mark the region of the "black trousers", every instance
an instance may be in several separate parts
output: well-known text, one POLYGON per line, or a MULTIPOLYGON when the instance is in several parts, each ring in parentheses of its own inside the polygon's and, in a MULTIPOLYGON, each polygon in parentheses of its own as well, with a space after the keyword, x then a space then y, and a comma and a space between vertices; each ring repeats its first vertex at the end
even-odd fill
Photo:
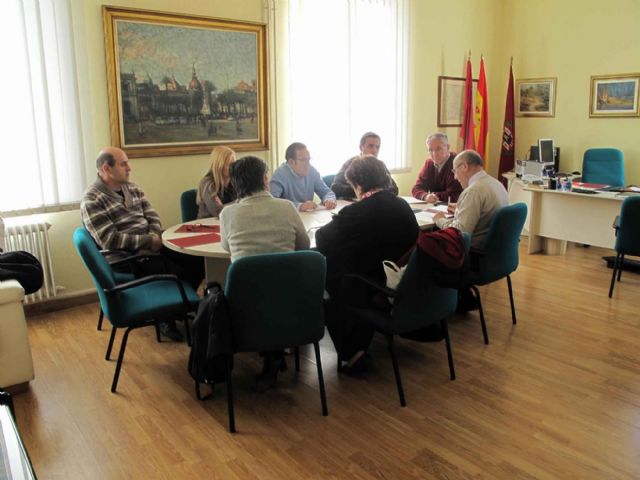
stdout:
MULTIPOLYGON (((174 274, 179 278, 191 285, 194 290, 198 288, 204 277, 204 262, 202 257, 189 255, 176 252, 163 246, 158 255, 153 255, 136 260, 132 262, 130 267, 137 278, 151 275, 167 273, 174 274)), ((119 271, 127 271, 129 267, 123 266, 118 268, 119 271)))
POLYGON ((354 317, 349 313, 347 308, 351 305, 356 306, 371 307, 372 292, 364 285, 343 280, 338 288, 328 284, 327 286, 331 299, 325 303, 325 322, 340 360, 348 360, 359 351, 365 351, 369 346, 375 333, 373 326, 354 317))

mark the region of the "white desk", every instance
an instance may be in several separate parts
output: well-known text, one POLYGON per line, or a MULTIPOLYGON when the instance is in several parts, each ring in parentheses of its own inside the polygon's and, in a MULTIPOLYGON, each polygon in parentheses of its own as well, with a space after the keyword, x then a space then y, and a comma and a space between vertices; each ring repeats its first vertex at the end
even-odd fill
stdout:
POLYGON ((612 226, 615 217, 619 214, 623 198, 617 196, 612 192, 602 192, 594 194, 583 194, 528 187, 523 189, 531 194, 529 236, 528 252, 535 253, 543 250, 549 254, 565 254, 567 241, 613 249, 615 241, 615 235, 612 226))
MULTIPOLYGON (((162 242, 169 249, 186 254, 204 257, 206 277, 208 281, 216 280, 223 283, 226 276, 226 271, 230 263, 230 256, 222 247, 221 242, 203 244, 186 247, 180 247, 168 241, 191 236, 203 235, 208 232, 187 232, 175 233, 184 224, 180 223, 165 230, 162 235, 162 242)), ((338 206, 332 210, 328 210, 322 207, 310 212, 299 212, 301 218, 306 230, 310 233, 311 247, 315 247, 315 238, 314 231, 330 222, 333 214, 338 212, 342 208, 352 202, 338 200, 338 206)), ((433 205, 403 197, 408 201, 413 209, 420 210, 416 215, 419 226, 424 229, 433 227, 434 223, 432 219, 433 214, 423 211, 434 206, 433 205)), ((184 223, 186 224, 219 225, 220 221, 216 218, 204 218, 184 223)))

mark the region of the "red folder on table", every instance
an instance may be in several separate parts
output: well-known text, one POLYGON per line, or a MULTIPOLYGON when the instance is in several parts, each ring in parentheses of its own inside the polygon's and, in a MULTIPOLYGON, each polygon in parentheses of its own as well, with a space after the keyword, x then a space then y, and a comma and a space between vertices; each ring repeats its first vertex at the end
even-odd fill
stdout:
POLYGON ((183 224, 182 226, 175 230, 175 233, 220 233, 220 225, 208 225, 196 223, 197 224, 183 224))
POLYGON ((175 239, 167 240, 171 243, 179 247, 184 248, 194 246, 207 244, 216 243, 220 242, 220 235, 216 233, 210 233, 202 235, 197 235, 189 236, 175 239))
POLYGON ((605 184, 594 183, 580 182, 573 182, 573 186, 575 187, 592 190, 596 190, 603 189, 609 187, 609 185, 605 184))

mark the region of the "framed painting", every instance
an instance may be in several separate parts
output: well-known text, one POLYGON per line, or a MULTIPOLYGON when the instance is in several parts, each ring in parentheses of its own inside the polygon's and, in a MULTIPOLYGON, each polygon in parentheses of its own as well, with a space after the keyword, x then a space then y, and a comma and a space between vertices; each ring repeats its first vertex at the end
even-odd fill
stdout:
POLYGON ((639 101, 639 95, 640 73, 633 74, 610 75, 594 76, 591 77, 590 102, 589 117, 636 117, 640 116, 639 101))
POLYGON ((555 117, 555 111, 556 83, 556 78, 537 78, 535 79, 520 79, 516 80, 516 115, 523 117, 555 117))
POLYGON ((208 152, 216 145, 223 144, 237 150, 263 150, 268 148, 268 138, 266 28, 264 24, 231 21, 212 18, 102 6, 108 85, 110 128, 113 145, 120 147, 131 157, 196 154, 208 152))
MULTIPOLYGON (((464 95, 465 77, 438 76, 438 127, 457 127, 462 126, 464 105, 464 95)), ((475 105, 478 80, 473 78, 473 100, 475 105)))

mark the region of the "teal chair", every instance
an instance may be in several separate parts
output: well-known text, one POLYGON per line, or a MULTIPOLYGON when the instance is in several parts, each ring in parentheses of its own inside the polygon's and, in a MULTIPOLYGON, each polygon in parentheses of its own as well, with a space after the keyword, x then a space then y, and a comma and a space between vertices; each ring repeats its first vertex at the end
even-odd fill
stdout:
POLYGON ((185 222, 191 221, 197 219, 198 211, 198 206, 196 202, 197 194, 197 189, 192 189, 182 192, 180 197, 180 201, 182 221, 185 222))
POLYGON ((616 218, 615 226, 616 230, 616 241, 615 246, 616 254, 609 292, 609 297, 611 299, 617 273, 617 281, 621 280, 621 273, 625 255, 640 256, 640 197, 627 197, 622 203, 620 216, 616 218))
MULTIPOLYGON (((319 346, 319 341, 324 335, 324 314, 323 299, 326 271, 326 260, 320 253, 313 251, 297 251, 293 252, 253 255, 241 258, 232 263, 227 274, 225 293, 231 325, 231 332, 234 352, 266 352, 313 343, 314 348, 323 417, 328 414, 319 346)), ((235 433, 235 422, 230 361, 226 376, 228 404, 229 430, 235 433)), ((299 370, 299 361, 295 368, 299 370)))
POLYGON ((502 208, 495 214, 486 237, 480 247, 471 249, 471 263, 472 267, 469 276, 470 286, 476 297, 478 304, 481 323, 485 345, 489 342, 480 293, 477 287, 489 284, 506 277, 507 281, 512 317, 512 323, 516 325, 516 316, 510 274, 517 269, 519 262, 519 255, 518 246, 527 213, 527 205, 523 203, 517 203, 502 208))
POLYGON ((625 185, 624 168, 624 156, 622 151, 616 148, 592 148, 585 151, 583 159, 582 174, 582 181, 586 183, 604 184, 616 187, 625 185))
POLYGON ((406 404, 394 342, 395 336, 399 335, 411 338, 411 333, 439 323, 443 333, 443 338, 433 338, 433 342, 444 338, 445 342, 451 380, 455 380, 455 372, 447 321, 448 317, 455 312, 457 304, 457 289, 439 287, 422 269, 418 254, 415 250, 411 256, 400 282, 395 290, 388 288, 362 276, 356 275, 349 275, 364 282, 379 292, 394 299, 391 309, 373 308, 368 308, 357 306, 347 306, 348 311, 360 320, 373 325, 376 330, 385 336, 390 354, 395 376, 396 384, 401 406, 405 408, 406 404))
POLYGON ((336 175, 334 174, 330 174, 332 175, 326 175, 322 177, 324 183, 329 187, 331 187, 336 175))
POLYGON ((155 326, 157 331, 158 322, 180 318, 185 318, 187 339, 190 344, 190 334, 187 320, 189 312, 194 312, 200 300, 191 286, 172 275, 167 274, 147 276, 121 284, 117 284, 115 275, 110 265, 99 251, 94 241, 86 229, 77 227, 73 236, 74 244, 80 256, 90 273, 98 294, 102 310, 113 326, 107 351, 107 360, 113 346, 117 328, 126 328, 122 341, 110 392, 116 391, 129 333, 135 329, 148 326, 155 326))

